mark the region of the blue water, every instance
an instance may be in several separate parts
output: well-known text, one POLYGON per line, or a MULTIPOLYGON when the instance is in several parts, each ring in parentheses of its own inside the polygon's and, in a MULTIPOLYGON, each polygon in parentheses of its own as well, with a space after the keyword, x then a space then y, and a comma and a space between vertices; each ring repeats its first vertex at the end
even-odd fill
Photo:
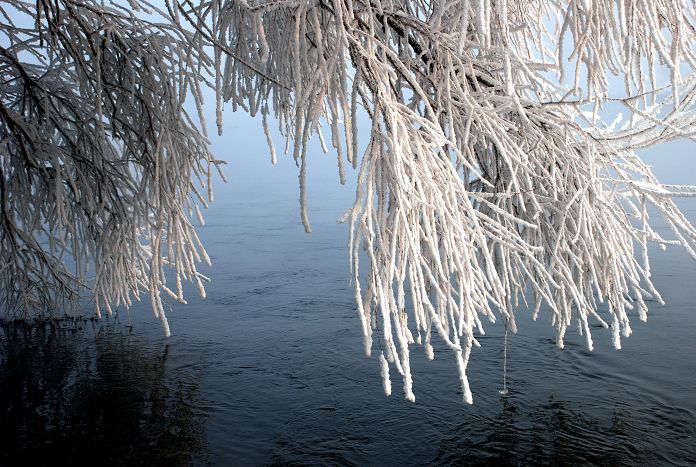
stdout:
MULTIPOLYGON (((393 396, 383 395, 377 359, 365 359, 348 274, 346 226, 334 223, 353 198, 353 187, 336 188, 337 176, 329 167, 334 156, 317 156, 310 160, 310 210, 314 233, 305 235, 298 216, 296 174, 289 160, 272 170, 261 148, 226 169, 231 183, 217 187, 218 197, 201 232, 215 266, 205 271, 214 278, 203 301, 190 290, 188 306, 172 305, 168 312, 173 336, 167 339, 145 303, 114 319, 27 328, 8 325, 0 330, 0 464, 96 463, 257 465, 261 464, 470 465, 696 465, 696 264, 677 248, 654 254, 653 277, 668 305, 652 304, 648 324, 633 320, 633 336, 623 341, 623 351, 613 351, 609 331, 594 327, 595 352, 586 351, 584 339, 570 332, 564 351, 555 348, 547 314, 534 323, 520 315, 519 334, 510 336, 508 352, 508 397, 502 397, 502 327, 488 324, 468 368, 475 405, 463 404, 453 356, 436 345, 436 361, 428 362, 417 346, 411 351, 416 404, 403 400, 400 379, 393 378, 393 396)), ((683 203, 689 218, 696 221, 696 203, 683 203)))

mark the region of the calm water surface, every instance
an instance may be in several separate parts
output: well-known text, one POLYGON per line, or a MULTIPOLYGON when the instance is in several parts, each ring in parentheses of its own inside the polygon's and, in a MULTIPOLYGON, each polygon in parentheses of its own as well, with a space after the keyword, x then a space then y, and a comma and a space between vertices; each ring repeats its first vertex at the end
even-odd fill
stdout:
MULTIPOLYGON (((420 348, 412 349, 416 404, 403 400, 400 380, 393 378, 394 395, 387 398, 382 392, 378 361, 364 357, 348 276, 345 227, 334 223, 351 201, 351 189, 337 190, 323 172, 313 174, 311 214, 315 230, 309 237, 303 233, 297 212, 295 178, 286 171, 254 172, 246 178, 229 167, 232 183, 218 189, 219 197, 202 232, 214 263, 206 301, 190 295, 189 306, 173 305, 168 313, 173 335, 167 340, 145 304, 108 321, 65 323, 57 327, 5 327, 0 330, 0 464, 23 465, 61 461, 81 463, 256 465, 260 464, 471 465, 694 465, 696 460, 696 264, 677 248, 654 255, 654 278, 668 305, 653 304, 647 325, 633 319, 634 334, 619 352, 612 350, 610 332, 595 327, 595 352, 587 352, 582 338, 570 332, 565 351, 555 348, 547 314, 534 323, 520 316, 519 333, 510 337, 508 353, 510 395, 502 398, 502 327, 489 324, 480 349, 473 351, 469 372, 475 405, 463 404, 453 357, 441 347, 434 362, 426 361, 420 348)), ((690 219, 696 220, 696 203, 684 205, 690 219)))

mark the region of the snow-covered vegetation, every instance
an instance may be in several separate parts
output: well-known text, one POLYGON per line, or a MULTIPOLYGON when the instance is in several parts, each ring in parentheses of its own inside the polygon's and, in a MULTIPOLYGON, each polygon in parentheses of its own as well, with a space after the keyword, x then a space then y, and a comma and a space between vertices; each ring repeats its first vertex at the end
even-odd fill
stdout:
POLYGON ((181 281, 193 281, 204 295, 205 278, 196 265, 209 260, 191 222, 212 199, 211 176, 221 164, 209 151, 202 96, 205 86, 214 90, 218 132, 223 130, 222 106, 261 116, 274 161, 273 126, 286 138, 285 152, 299 164, 301 216, 309 233, 305 180, 308 141, 318 137, 324 150, 335 153, 341 181, 350 167, 359 171, 355 203, 343 217, 350 231, 351 274, 367 352, 378 346, 386 393, 391 393, 390 369, 402 374, 405 397, 414 401, 408 347, 417 342, 432 359, 434 335, 454 351, 465 401, 472 402, 465 366, 485 320, 501 319, 515 332, 515 311, 527 303, 533 314, 550 313, 560 347, 568 327, 576 324, 592 349, 591 321, 610 328, 615 348, 630 332, 630 310, 646 320, 646 298, 662 301, 650 280, 648 243, 679 245, 696 258, 696 231, 671 199, 696 194, 696 187, 662 185, 634 151, 678 138, 693 138, 696 118, 696 6, 692 0, 402 0, 186 0, 113 2, 61 0, 30 2, 15 0, 0 4, 0 300, 5 313, 24 318, 56 315, 88 289, 99 313, 128 305, 145 293, 169 334, 162 301, 165 296, 185 304, 181 281), (661 215, 673 234, 663 239, 651 226, 648 211, 661 215), (371 121, 370 133, 358 135, 358 117, 371 121), (186 113, 185 100, 193 99, 199 114, 194 118, 186 113))

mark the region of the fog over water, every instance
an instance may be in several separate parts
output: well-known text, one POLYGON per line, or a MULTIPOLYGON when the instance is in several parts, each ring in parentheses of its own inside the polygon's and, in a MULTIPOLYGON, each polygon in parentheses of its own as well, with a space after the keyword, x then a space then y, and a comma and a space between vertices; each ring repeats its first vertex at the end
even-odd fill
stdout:
MULTIPOLYGON (((633 336, 623 340, 623 350, 612 350, 610 330, 593 327, 595 350, 589 353, 582 337, 569 330, 564 351, 555 348, 548 312, 533 323, 521 309, 518 334, 510 336, 508 351, 508 397, 502 397, 503 326, 486 323, 481 349, 474 349, 468 372, 475 405, 463 404, 454 358, 437 339, 435 361, 427 362, 421 348, 412 346, 415 404, 404 401, 400 377, 392 376, 393 396, 383 395, 378 358, 365 358, 348 270, 347 227, 335 222, 353 202, 356 174, 350 173, 346 186, 339 186, 334 154, 311 153, 308 163, 309 211, 314 233, 306 235, 300 223, 296 167, 290 157, 281 157, 273 168, 258 122, 228 116, 224 137, 213 140, 217 155, 230 162, 225 169, 229 184, 217 183, 215 200, 200 231, 214 265, 203 272, 214 278, 203 301, 189 288, 187 306, 175 304, 167 311, 173 336, 167 339, 145 302, 114 319, 28 328, 12 326, 0 327, 0 464, 58 461, 177 465, 193 463, 232 465, 264 464, 467 465, 587 464, 614 465, 696 464, 696 263, 681 249, 653 250, 653 278, 667 305, 652 303, 647 324, 632 316, 633 336)), ((643 154, 661 180, 671 183, 696 183, 696 156, 693 143, 670 143, 643 154)), ((696 222, 696 201, 679 201, 691 222, 696 222)))

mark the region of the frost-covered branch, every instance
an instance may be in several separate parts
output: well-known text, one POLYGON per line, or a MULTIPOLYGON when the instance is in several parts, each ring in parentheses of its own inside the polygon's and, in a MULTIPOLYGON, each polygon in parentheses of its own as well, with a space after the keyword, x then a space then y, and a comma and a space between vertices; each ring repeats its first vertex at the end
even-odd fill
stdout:
POLYGON ((341 183, 349 166, 359 170, 355 203, 342 219, 349 224, 351 270, 367 354, 377 345, 387 393, 391 392, 390 368, 403 375, 405 397, 414 401, 408 349, 416 342, 433 358, 432 339, 441 339, 454 353, 466 402, 472 400, 466 373, 468 359, 486 320, 504 319, 514 332, 517 310, 527 302, 534 316, 549 313, 561 348, 567 328, 576 324, 592 349, 591 321, 611 328, 615 347, 630 333, 630 310, 647 319, 646 296, 661 300, 650 279, 648 243, 679 244, 696 258, 696 231, 672 201, 675 196, 694 196, 696 188, 661 185, 633 151, 676 138, 693 138, 696 120, 696 6, 691 0, 477 0, 407 1, 371 0, 169 0, 161 4, 132 0, 130 12, 96 2, 39 2, 38 14, 27 4, 11 1, 33 18, 34 27, 21 29, 6 20, 1 29, 11 46, 2 48, 3 236, 4 281, 19 275, 23 282, 6 282, 15 304, 23 294, 43 306, 75 289, 90 263, 98 269, 94 289, 99 304, 128 303, 130 293, 148 290, 161 317, 161 290, 183 302, 179 279, 201 280, 194 266, 204 252, 188 219, 192 198, 205 202, 194 179, 209 187, 210 166, 218 164, 207 151, 207 142, 182 110, 185 97, 192 94, 202 115, 200 85, 215 89, 218 131, 222 131, 222 105, 261 115, 273 162, 277 156, 269 126, 276 124, 299 168, 301 214, 306 231, 310 231, 305 178, 309 139, 317 136, 326 151, 335 151, 341 183), (649 207, 663 217, 674 237, 665 240, 650 227, 649 207), (371 120, 370 133, 359 139, 357 121, 364 114, 371 120), (79 271, 69 275, 61 255, 78 259, 79 271), (174 269, 177 287, 166 286, 165 265, 174 269))
POLYGON ((317 2, 223 2, 210 21, 219 25, 218 40, 273 80, 263 79, 251 68, 229 57, 222 78, 223 95, 234 107, 274 115, 292 144, 292 155, 301 161, 301 197, 305 227, 309 229, 303 190, 307 140, 328 126, 342 175, 344 162, 360 166, 356 202, 343 219, 350 223, 350 253, 356 297, 368 355, 376 330, 386 379, 390 366, 403 375, 406 398, 413 400, 408 345, 424 344, 427 357, 433 358, 432 331, 455 352, 465 400, 472 402, 465 369, 476 334, 483 333, 482 321, 502 316, 515 330, 515 311, 522 302, 530 302, 535 319, 542 307, 550 313, 560 347, 567 328, 576 320, 591 349, 590 320, 612 328, 615 347, 631 331, 628 311, 637 308, 640 319, 646 319, 645 297, 661 298, 650 282, 647 242, 670 243, 655 234, 648 221, 648 205, 655 206, 675 233, 676 241, 693 254, 696 232, 670 199, 690 192, 688 188, 663 188, 632 150, 679 137, 693 137, 695 6, 687 1, 594 2, 590 1, 469 1, 403 2, 321 0, 317 2), (605 102, 623 105, 630 119, 612 129, 601 126, 605 102), (356 119, 362 109, 373 120, 366 151, 359 155, 356 119))
POLYGON ((189 219, 195 204, 205 205, 210 189, 210 170, 218 163, 209 152, 208 142, 182 108, 187 93, 200 94, 200 70, 212 65, 208 57, 187 46, 192 36, 177 28, 141 19, 118 7, 104 7, 100 2, 43 1, 34 3, 12 2, 2 7, 0 62, 2 97, 0 104, 0 180, 1 230, 0 307, 18 317, 53 316, 62 312, 61 302, 75 300, 84 286, 92 290, 98 317, 103 309, 110 314, 113 307, 127 306, 144 291, 148 292, 155 312, 169 332, 161 297, 162 291, 184 303, 181 282, 187 279, 201 285, 207 279, 196 271, 196 262, 209 260, 189 219), (167 284, 167 270, 173 271, 174 285, 167 284))

